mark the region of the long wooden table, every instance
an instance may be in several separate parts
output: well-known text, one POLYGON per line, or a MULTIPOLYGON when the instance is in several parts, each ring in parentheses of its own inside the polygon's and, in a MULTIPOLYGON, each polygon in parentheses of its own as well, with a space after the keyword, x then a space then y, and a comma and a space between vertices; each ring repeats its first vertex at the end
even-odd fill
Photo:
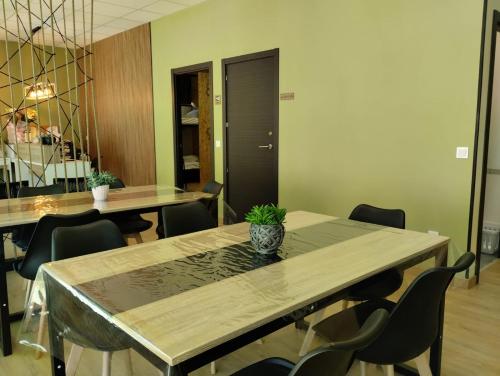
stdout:
MULTIPOLYGON (((91 341, 94 335, 101 343, 107 331, 110 342, 119 337, 118 349, 127 340, 128 346, 138 351, 167 375, 184 375, 220 357, 298 320, 346 296, 347 289, 355 283, 389 268, 397 267, 406 268, 435 256, 437 265, 445 265, 449 238, 385 227, 306 212, 292 212, 287 217, 285 240, 277 256, 269 258, 257 257, 249 242, 248 225, 243 223, 73 259, 44 264, 40 270, 47 286, 48 312, 62 312, 65 307, 72 307, 67 319, 80 315, 91 323, 88 328, 77 318, 75 330, 91 341)), ((53 375, 64 375, 64 353, 61 326, 67 332, 68 324, 49 314, 49 336, 51 344, 53 375)), ((442 329, 431 351, 431 366, 435 376, 439 375, 442 337, 442 329)))
POLYGON ((22 318, 22 312, 10 314, 9 309, 6 273, 12 270, 12 264, 14 260, 5 258, 3 235, 11 232, 14 227, 37 222, 44 214, 73 214, 83 212, 95 208, 102 213, 127 212, 136 212, 141 213, 158 211, 162 206, 184 203, 212 197, 212 195, 200 192, 186 192, 170 187, 151 186, 130 187, 111 190, 107 201, 101 202, 94 201, 91 192, 81 192, 47 196, 41 196, 22 198, 0 200, 0 233, 2 237, 0 244, 0 329, 1 345, 4 356, 10 355, 12 351, 10 324, 11 320, 22 318))

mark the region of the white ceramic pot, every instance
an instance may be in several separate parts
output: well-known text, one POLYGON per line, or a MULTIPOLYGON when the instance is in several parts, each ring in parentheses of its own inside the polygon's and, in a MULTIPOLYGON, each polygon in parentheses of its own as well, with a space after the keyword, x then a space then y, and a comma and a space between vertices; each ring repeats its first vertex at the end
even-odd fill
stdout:
POLYGON ((107 198, 109 190, 109 185, 105 185, 94 188, 92 188, 92 192, 93 194, 94 200, 99 201, 105 201, 107 198))

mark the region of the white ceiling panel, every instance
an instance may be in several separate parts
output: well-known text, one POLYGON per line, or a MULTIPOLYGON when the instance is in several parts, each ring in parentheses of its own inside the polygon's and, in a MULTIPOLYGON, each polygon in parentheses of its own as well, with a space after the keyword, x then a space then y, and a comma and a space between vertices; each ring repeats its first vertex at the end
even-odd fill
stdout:
POLYGON ((144 23, 142 21, 138 21, 130 20, 122 18, 117 18, 105 24, 107 26, 114 27, 127 30, 127 29, 131 29, 144 23))
POLYGON ((186 5, 182 5, 167 1, 158 1, 144 8, 144 10, 158 13, 163 15, 167 15, 178 11, 183 9, 187 7, 186 5))
POLYGON ((134 21, 138 21, 144 23, 148 22, 155 19, 162 17, 163 15, 153 12, 142 10, 135 10, 134 12, 127 14, 124 18, 134 21))
MULTIPOLYGON (((206 0, 93 0, 93 7, 94 11, 92 21, 94 26, 93 39, 97 41, 130 29, 159 18, 182 10, 206 0)), ((92 0, 56 0, 52 0, 53 19, 50 19, 51 10, 49 6, 49 0, 42 2, 43 6, 41 13, 40 10, 40 0, 19 0, 18 5, 19 16, 27 31, 29 27, 29 15, 26 9, 30 1, 32 29, 41 25, 40 13, 47 22, 44 30, 47 40, 52 33, 50 26, 53 21, 63 33, 65 28, 62 20, 66 19, 67 34, 73 40, 73 14, 78 43, 83 43, 83 9, 85 9, 85 40, 90 41, 90 33, 92 0), (64 16, 63 11, 62 3, 64 7, 64 16)), ((15 11, 9 1, 5 0, 5 14, 9 40, 17 40, 17 19, 15 11)), ((64 39, 56 32, 55 41, 60 46, 64 46, 64 39)), ((0 4, 0 26, 4 26, 4 15, 2 4, 0 4)), ((35 41, 41 41, 41 31, 35 35, 35 41)), ((0 28, 0 40, 5 38, 5 31, 0 28)), ((27 37, 23 31, 22 38, 27 37)))
POLYGON ((134 9, 132 8, 121 6, 122 5, 111 4, 96 0, 94 4, 94 13, 114 17, 121 17, 125 15, 134 11, 134 9))
POLYGON ((105 0, 106 3, 113 4, 120 6, 122 6, 135 9, 141 9, 154 3, 158 1, 159 0, 105 0))
POLYGON ((173 0, 171 1, 182 5, 191 6, 198 4, 205 1, 206 0, 173 0))

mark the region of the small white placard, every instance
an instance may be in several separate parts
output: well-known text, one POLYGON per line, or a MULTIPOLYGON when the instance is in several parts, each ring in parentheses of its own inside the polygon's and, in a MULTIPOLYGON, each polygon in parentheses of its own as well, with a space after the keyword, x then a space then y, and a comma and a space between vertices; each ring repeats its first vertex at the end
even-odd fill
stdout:
POLYGON ((456 158, 459 159, 468 159, 468 155, 469 149, 468 147, 457 147, 456 150, 456 158))
POLYGON ((293 101, 295 98, 295 93, 293 92, 285 92, 280 94, 280 100, 285 101, 293 101))

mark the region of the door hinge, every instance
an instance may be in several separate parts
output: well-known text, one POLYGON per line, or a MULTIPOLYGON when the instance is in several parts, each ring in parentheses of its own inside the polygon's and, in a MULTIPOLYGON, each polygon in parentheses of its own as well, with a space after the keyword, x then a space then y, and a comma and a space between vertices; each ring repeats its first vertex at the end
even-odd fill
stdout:
POLYGON ((225 80, 227 81, 228 80, 228 76, 226 74, 225 76, 225 80))
POLYGON ((226 128, 230 127, 229 126, 229 124, 227 121, 225 124, 226 128))
POLYGON ((226 169, 226 173, 229 173, 229 169, 227 167, 226 169))

